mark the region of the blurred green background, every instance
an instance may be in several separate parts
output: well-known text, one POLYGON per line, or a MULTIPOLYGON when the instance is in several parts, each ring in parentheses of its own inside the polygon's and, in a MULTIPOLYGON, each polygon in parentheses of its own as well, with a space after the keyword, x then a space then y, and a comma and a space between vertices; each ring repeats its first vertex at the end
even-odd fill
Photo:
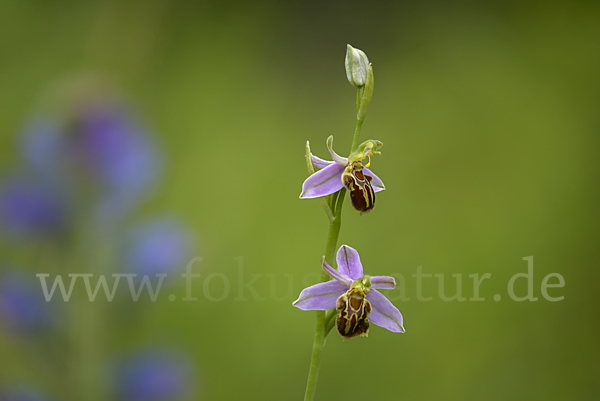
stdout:
MULTIPOLYGON (((193 255, 205 258, 193 268, 201 277, 193 281, 194 302, 182 302, 186 283, 175 274, 156 300, 133 310, 136 317, 118 317, 127 301, 103 305, 101 315, 85 302, 103 330, 84 329, 90 356, 56 353, 45 368, 37 359, 51 340, 16 336, 5 330, 0 336, 0 387, 17 383, 38 388, 48 399, 63 400, 86 391, 87 383, 56 382, 48 372, 71 363, 90 376, 90 388, 110 375, 113 355, 154 346, 176 349, 190 360, 189 387, 182 399, 227 400, 302 400, 316 322, 313 314, 290 306, 302 288, 315 282, 327 235, 327 220, 318 202, 297 199, 305 176, 304 145, 308 139, 315 154, 326 157, 325 138, 334 134, 337 153, 347 154, 354 128, 355 92, 346 79, 343 64, 347 42, 365 51, 375 68, 375 93, 360 137, 380 139, 385 145, 371 165, 387 186, 371 214, 359 216, 346 201, 340 241, 359 250, 367 274, 403 274, 409 301, 394 301, 403 314, 407 334, 398 335, 373 326, 368 337, 344 341, 334 332, 327 341, 317 392, 317 400, 360 398, 417 400, 594 399, 600 397, 598 287, 598 185, 600 113, 600 3, 594 2, 232 2, 103 1, 57 2, 4 0, 0 6, 0 167, 3 172, 18 170, 23 163, 15 148, 24 123, 49 85, 82 73, 101 74, 123 93, 155 136, 164 158, 164 168, 155 190, 136 207, 135 216, 152 216, 166 211, 179 217, 194 233, 193 255), (434 300, 418 302, 413 274, 420 265, 425 273, 446 275, 447 295, 454 294, 452 274, 463 274, 463 296, 473 297, 471 274, 492 273, 480 290, 485 302, 444 302, 437 295, 437 279, 425 279, 424 294, 434 300), (527 271, 523 257, 534 255, 534 302, 514 302, 507 297, 507 283, 512 275, 527 271), (540 296, 540 282, 549 272, 564 275, 566 287, 549 290, 551 296, 565 296, 561 302, 548 302, 540 296), (245 284, 258 275, 253 285, 260 301, 247 288, 239 301, 238 264, 242 259, 245 284), (222 276, 205 279, 216 272, 230 279, 230 294, 217 303, 204 295, 207 285, 212 298, 224 293, 222 276)), ((26 260, 34 244, 3 243, 0 264, 26 260)), ((526 292, 524 281, 516 285, 518 296, 526 292)), ((27 272, 42 272, 33 263, 27 272)), ((393 300, 400 291, 387 292, 393 300)))

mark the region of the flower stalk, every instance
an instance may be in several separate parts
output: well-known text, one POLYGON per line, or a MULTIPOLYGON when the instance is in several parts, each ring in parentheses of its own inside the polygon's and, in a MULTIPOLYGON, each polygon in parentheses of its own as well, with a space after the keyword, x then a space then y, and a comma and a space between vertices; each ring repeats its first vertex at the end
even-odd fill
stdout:
MULTIPOLYGON (((334 326, 335 316, 335 312, 329 313, 326 311, 317 311, 316 328, 307 384, 304 401, 312 401, 314 398, 324 345, 328 335, 334 326)), ((342 189, 337 197, 334 201, 333 213, 330 219, 330 225, 325 254, 325 258, 329 263, 333 263, 336 248, 341 227, 341 214, 346 190, 342 189)), ((321 282, 325 282, 329 280, 329 276, 323 271, 321 277, 321 282)))
POLYGON ((353 208, 361 214, 371 212, 375 203, 375 193, 386 189, 382 180, 370 170, 371 156, 378 154, 383 142, 372 139, 359 144, 359 137, 366 113, 373 94, 373 68, 365 53, 348 45, 345 64, 348 81, 357 88, 357 106, 356 122, 352 143, 348 157, 339 156, 333 149, 333 135, 326 142, 332 160, 325 160, 313 155, 307 142, 305 152, 309 176, 302 185, 301 199, 319 198, 329 220, 329 232, 322 264, 323 271, 320 282, 304 289, 293 305, 302 310, 316 311, 316 326, 309 372, 304 401, 310 401, 314 399, 321 360, 326 339, 333 328, 345 339, 368 335, 371 323, 397 333, 404 333, 402 314, 378 289, 393 289, 395 285, 394 278, 386 276, 369 276, 364 274, 359 255, 354 248, 344 245, 336 252, 341 226, 343 204, 348 191, 353 208), (335 259, 338 269, 332 268, 335 259))
MULTIPOLYGON (((335 325, 335 310, 329 312, 325 311, 317 311, 316 328, 313 344, 312 354, 304 401, 312 401, 315 395, 317 382, 323 351, 327 337, 335 325)), ((330 221, 329 231, 325 253, 325 261, 330 264, 333 263, 337 246, 341 225, 342 209, 347 190, 343 187, 338 193, 330 195, 332 202, 330 207, 322 197, 324 207, 330 221)), ((350 153, 354 152, 358 146, 358 140, 362 126, 363 120, 358 118, 359 112, 357 119, 350 153)), ((307 163, 309 174, 313 174, 315 171, 310 155, 310 148, 307 142, 306 151, 307 163)), ((329 276, 323 271, 321 277, 321 282, 325 282, 329 280, 329 276)), ((361 92, 361 88, 357 88, 357 97, 360 98, 361 92)), ((371 74, 372 77, 372 68, 370 68, 371 74)))

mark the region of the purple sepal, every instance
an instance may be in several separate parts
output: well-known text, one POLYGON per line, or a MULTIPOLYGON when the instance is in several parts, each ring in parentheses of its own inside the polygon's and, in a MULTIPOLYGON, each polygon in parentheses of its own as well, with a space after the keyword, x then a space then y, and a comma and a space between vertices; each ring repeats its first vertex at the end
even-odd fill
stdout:
POLYGON ((372 188, 375 193, 385 190, 385 186, 380 178, 376 175, 369 169, 365 167, 363 167, 363 174, 368 175, 372 177, 372 179, 370 182, 372 188))
POLYGON ((336 280, 332 280, 324 283, 320 283, 306 288, 302 291, 298 299, 292 305, 304 311, 311 310, 327 310, 335 308, 337 299, 345 292, 348 290, 348 285, 336 280))
POLYGON ((371 301, 372 311, 369 317, 369 321, 374 324, 396 333, 404 333, 405 331, 403 325, 403 317, 397 308, 382 294, 374 289, 371 290, 367 296, 367 300, 371 301))
POLYGON ((364 275, 362 266, 358 252, 353 248, 346 245, 342 245, 338 251, 336 259, 337 260, 338 270, 343 274, 349 277, 353 280, 360 279, 364 275))
POLYGON ((335 162, 322 159, 315 155, 311 154, 311 158, 313 163, 316 168, 321 169, 322 169, 332 164, 335 164, 335 162))
POLYGON ((339 191, 343 186, 341 178, 342 173, 345 167, 336 163, 333 163, 313 174, 304 181, 300 198, 313 198, 325 196, 339 191))

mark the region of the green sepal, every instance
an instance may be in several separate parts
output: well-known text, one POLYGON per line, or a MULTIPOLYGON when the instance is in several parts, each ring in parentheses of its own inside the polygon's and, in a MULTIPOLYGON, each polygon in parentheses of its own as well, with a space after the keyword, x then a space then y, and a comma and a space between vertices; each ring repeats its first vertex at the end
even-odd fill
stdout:
POLYGON ((360 104, 358 108, 357 119, 363 121, 365 116, 368 106, 372 98, 374 85, 374 80, 373 69, 372 64, 370 64, 368 69, 366 82, 364 86, 364 90, 363 90, 361 95, 360 104))

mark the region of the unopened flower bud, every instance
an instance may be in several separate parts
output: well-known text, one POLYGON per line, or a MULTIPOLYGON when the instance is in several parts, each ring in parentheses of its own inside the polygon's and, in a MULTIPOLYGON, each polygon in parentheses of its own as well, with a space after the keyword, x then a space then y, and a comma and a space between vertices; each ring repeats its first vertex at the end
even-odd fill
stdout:
POLYGON ((345 66, 347 77, 350 83, 356 87, 360 87, 366 85, 369 66, 369 62, 368 58, 364 52, 349 45, 347 45, 347 51, 345 61, 345 66))

